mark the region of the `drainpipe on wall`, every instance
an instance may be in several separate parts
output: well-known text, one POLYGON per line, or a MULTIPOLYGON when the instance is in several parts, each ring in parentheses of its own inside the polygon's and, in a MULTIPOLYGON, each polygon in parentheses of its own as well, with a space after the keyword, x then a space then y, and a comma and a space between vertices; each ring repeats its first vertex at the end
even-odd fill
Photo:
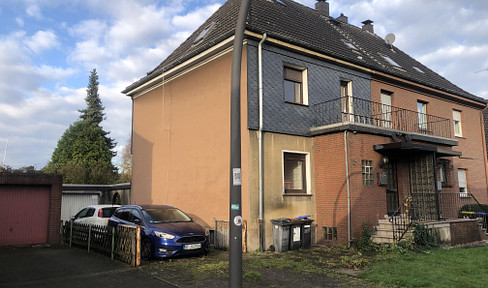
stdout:
POLYGON ((264 222, 264 199, 263 184, 264 180, 263 169, 263 144, 262 137, 263 115, 263 98, 262 63, 262 44, 267 40, 267 35, 265 32, 262 39, 259 43, 258 48, 258 78, 259 112, 259 118, 258 141, 258 157, 259 167, 258 169, 259 179, 259 240, 260 250, 261 252, 265 251, 264 222))
POLYGON ((348 155, 347 134, 347 130, 345 130, 344 133, 344 143, 345 159, 346 177, 347 197, 347 220, 348 232, 347 230, 348 236, 348 248, 350 248, 351 238, 351 213, 350 192, 349 174, 348 161, 348 155))

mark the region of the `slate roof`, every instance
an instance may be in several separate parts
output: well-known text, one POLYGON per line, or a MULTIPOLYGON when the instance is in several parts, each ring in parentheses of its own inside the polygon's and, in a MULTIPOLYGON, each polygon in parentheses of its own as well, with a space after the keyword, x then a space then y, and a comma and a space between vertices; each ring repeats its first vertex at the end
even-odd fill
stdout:
MULTIPOLYGON (((365 31, 360 28, 323 15, 318 11, 290 0, 252 0, 246 26, 247 30, 261 34, 266 33, 270 37, 352 63, 434 88, 486 104, 486 100, 463 90, 400 50, 395 46, 386 44, 384 40, 375 34, 365 31), (395 67, 382 57, 379 53, 388 56, 402 68, 395 67), (358 49, 353 49, 344 43, 349 42, 358 49)), ((122 93, 126 93, 174 67, 233 35, 241 2, 240 0, 228 0, 187 39, 160 64, 145 76, 125 89, 122 93), (214 25, 200 42, 194 42, 201 32, 212 24, 214 25)))

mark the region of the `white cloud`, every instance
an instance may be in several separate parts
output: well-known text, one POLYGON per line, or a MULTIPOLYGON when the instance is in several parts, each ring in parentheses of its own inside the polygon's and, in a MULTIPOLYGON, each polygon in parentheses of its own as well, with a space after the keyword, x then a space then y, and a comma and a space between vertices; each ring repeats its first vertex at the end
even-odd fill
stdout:
POLYGON ((59 44, 58 39, 56 35, 53 31, 47 30, 49 31, 40 31, 36 32, 33 36, 26 39, 25 43, 32 51, 36 53, 40 53, 46 50, 59 46, 59 44))
POLYGON ((15 18, 17 25, 18 23, 18 26, 22 28, 23 26, 24 28, 24 24, 25 24, 23 19, 19 17, 17 17, 15 18))
POLYGON ((41 10, 39 6, 34 4, 30 4, 32 5, 28 5, 26 9, 26 14, 29 16, 33 17, 37 19, 42 19, 42 15, 41 10))

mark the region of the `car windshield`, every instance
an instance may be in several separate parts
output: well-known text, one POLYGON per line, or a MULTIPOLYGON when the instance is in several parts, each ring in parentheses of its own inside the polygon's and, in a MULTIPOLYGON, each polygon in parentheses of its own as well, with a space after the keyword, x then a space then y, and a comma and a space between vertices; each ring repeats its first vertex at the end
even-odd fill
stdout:
POLYGON ((176 208, 167 207, 169 208, 151 208, 142 210, 144 216, 147 222, 154 224, 162 223, 183 222, 190 222, 193 220, 181 211, 176 208))

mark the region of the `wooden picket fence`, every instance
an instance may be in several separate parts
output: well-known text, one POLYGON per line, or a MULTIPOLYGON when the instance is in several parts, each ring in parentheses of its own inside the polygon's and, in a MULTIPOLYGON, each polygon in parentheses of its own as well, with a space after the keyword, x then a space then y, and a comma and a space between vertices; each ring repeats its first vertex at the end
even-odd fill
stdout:
POLYGON ((66 221, 62 228, 62 242, 67 245, 72 246, 77 246, 86 248, 89 254, 92 250, 109 256, 113 259, 117 259, 135 266, 140 266, 140 226, 117 225, 117 228, 105 226, 75 223, 71 221, 66 221))

